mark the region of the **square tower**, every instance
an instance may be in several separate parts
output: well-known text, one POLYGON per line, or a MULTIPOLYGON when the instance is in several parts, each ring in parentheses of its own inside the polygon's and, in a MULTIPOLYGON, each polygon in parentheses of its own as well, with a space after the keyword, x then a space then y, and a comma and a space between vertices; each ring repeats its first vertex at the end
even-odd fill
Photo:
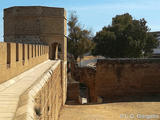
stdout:
POLYGON ((4 9, 4 41, 7 42, 16 42, 20 43, 37 44, 45 44, 49 45, 49 58, 52 59, 58 59, 58 58, 65 61, 67 58, 67 36, 66 38, 67 30, 67 25, 66 12, 64 8, 47 7, 37 6, 15 6, 17 7, 12 7, 4 9))

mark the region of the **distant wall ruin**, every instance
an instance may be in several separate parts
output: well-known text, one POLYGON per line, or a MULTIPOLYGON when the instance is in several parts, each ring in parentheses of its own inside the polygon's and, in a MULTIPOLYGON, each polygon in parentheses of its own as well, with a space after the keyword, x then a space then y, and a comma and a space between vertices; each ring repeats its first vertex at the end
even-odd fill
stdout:
POLYGON ((68 83, 67 86, 67 104, 78 104, 79 102, 79 98, 80 92, 79 88, 80 90, 79 85, 79 83, 77 82, 71 82, 73 83, 68 83))
POLYGON ((98 60, 96 67, 96 72, 91 72, 94 71, 88 68, 80 68, 81 74, 80 81, 87 84, 89 89, 91 97, 90 97, 92 102, 97 102, 97 98, 102 98, 104 102, 105 101, 110 101, 108 102, 117 101, 121 101, 128 100, 129 97, 133 97, 140 96, 138 97, 145 96, 151 96, 156 94, 160 94, 160 59, 106 59, 102 60, 98 60))
POLYGON ((94 68, 88 67, 82 67, 84 68, 79 68, 79 82, 85 84, 88 88, 88 96, 89 102, 94 102, 95 92, 95 84, 96 74, 96 70, 94 68))
POLYGON ((104 100, 111 100, 114 98, 118 99, 119 97, 121 98, 129 96, 144 95, 150 95, 158 93, 160 93, 160 59, 123 59, 119 60, 117 59, 114 59, 110 60, 99 60, 97 64, 97 68, 95 86, 95 91, 96 97, 100 96, 104 98, 104 100))

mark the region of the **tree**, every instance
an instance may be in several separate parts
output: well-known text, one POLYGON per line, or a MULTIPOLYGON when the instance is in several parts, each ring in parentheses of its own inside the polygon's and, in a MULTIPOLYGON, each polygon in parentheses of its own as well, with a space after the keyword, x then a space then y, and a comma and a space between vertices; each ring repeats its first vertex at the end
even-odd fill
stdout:
POLYGON ((68 43, 68 52, 73 55, 75 60, 77 60, 78 57, 83 58, 84 54, 90 52, 93 47, 93 45, 91 31, 87 30, 82 28, 80 24, 78 22, 78 18, 74 12, 72 12, 69 18, 68 26, 69 28, 68 43))
POLYGON ((96 33, 96 35, 93 39, 93 40, 95 43, 95 47, 92 51, 93 55, 100 55, 105 57, 116 58, 127 58, 136 57, 134 58, 141 57, 146 57, 151 56, 152 52, 153 52, 153 48, 156 48, 158 45, 158 40, 157 40, 155 35, 149 32, 150 30, 146 24, 147 22, 143 19, 137 20, 132 18, 132 17, 130 14, 126 13, 127 14, 119 15, 118 15, 112 19, 112 24, 107 27, 104 27, 100 32, 96 33))

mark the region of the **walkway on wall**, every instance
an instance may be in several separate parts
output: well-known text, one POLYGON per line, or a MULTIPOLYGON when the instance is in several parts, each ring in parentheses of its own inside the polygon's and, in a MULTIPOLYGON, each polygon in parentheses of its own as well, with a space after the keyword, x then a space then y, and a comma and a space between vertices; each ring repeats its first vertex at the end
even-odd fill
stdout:
MULTIPOLYGON (((34 83, 48 70, 57 62, 55 61, 48 60, 44 62, 23 73, 16 77, 2 84, 0 84, 0 120, 13 120, 14 116, 17 109, 18 104, 20 104, 19 101, 20 96, 34 84, 32 83, 34 83)), ((20 111, 22 114, 24 110, 24 108, 23 107, 20 111)))
POLYGON ((60 114, 60 119, 58 120, 142 120, 140 119, 144 120, 151 119, 150 117, 146 118, 147 116, 144 118, 141 117, 145 117, 141 115, 155 115, 157 116, 151 116, 155 118, 154 120, 160 120, 160 112, 159 114, 160 106, 160 102, 124 102, 122 103, 111 103, 107 104, 91 105, 66 105, 62 110, 60 114), (137 118, 138 117, 140 118, 137 118))

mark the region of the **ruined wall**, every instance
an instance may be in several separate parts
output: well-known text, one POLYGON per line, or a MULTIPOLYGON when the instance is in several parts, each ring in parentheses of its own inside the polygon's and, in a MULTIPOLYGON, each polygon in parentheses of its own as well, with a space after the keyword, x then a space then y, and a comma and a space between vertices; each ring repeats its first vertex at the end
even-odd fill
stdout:
POLYGON ((114 59, 107 59, 105 60, 98 60, 97 67, 95 85, 95 95, 96 93, 95 99, 99 98, 97 97, 101 97, 105 100, 103 101, 122 100, 130 96, 133 97, 146 95, 150 95, 159 94, 160 92, 160 59, 118 59, 120 60, 114 59))
POLYGON ((79 72, 79 82, 82 83, 83 83, 88 87, 89 99, 90 102, 94 102, 95 92, 95 85, 96 71, 94 68, 88 67, 84 67, 82 68, 78 68, 79 72))
POLYGON ((0 83, 2 83, 10 79, 27 70, 38 64, 43 62, 47 60, 48 58, 49 51, 49 47, 44 45, 25 44, 12 43, 1 42, 0 45, 0 83))
POLYGON ((79 97, 80 93, 79 88, 79 82, 71 82, 73 83, 68 83, 67 86, 67 104, 78 104, 79 102, 79 97))

